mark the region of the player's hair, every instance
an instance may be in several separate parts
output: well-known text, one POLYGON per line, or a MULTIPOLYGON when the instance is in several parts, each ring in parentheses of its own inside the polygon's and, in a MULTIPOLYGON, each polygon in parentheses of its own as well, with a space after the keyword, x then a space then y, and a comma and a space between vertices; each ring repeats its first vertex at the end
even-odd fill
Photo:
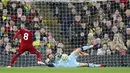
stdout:
POLYGON ((53 53, 49 53, 47 56, 48 59, 50 54, 51 55, 53 53))

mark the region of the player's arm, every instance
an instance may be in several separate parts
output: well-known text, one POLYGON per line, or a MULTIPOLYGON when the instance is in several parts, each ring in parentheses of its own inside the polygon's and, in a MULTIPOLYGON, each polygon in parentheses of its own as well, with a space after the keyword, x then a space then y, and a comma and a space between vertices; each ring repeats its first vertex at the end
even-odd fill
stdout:
POLYGON ((13 38, 14 41, 18 36, 20 34, 21 30, 17 31, 13 38))
POLYGON ((45 60, 45 64, 49 67, 55 67, 53 63, 49 61, 51 60, 48 58, 45 60))
POLYGON ((55 67, 54 64, 45 64, 49 67, 55 67))

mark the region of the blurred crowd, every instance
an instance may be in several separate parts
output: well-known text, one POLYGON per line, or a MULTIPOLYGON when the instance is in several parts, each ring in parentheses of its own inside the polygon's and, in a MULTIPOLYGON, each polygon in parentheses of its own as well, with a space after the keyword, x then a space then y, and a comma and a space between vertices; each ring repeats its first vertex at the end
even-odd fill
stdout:
POLYGON ((52 9, 54 9, 54 15, 58 17, 60 21, 61 25, 61 32, 67 40, 69 38, 71 46, 77 47, 85 45, 90 45, 92 41, 96 41, 95 40, 100 44, 97 47, 89 51, 91 55, 105 55, 118 54, 125 55, 128 53, 130 53, 130 31, 130 2, 127 0, 111 0, 107 1, 90 2, 72 3, 57 3, 51 4, 52 9))
MULTIPOLYGON (((62 52, 62 51, 60 47, 63 47, 63 44, 56 41, 53 37, 51 33, 47 32, 47 31, 42 24, 42 20, 43 18, 40 14, 37 9, 32 6, 30 0, 22 0, 24 1, 20 0, 21 1, 13 0, 0 0, 0 54, 15 54, 17 49, 19 48, 20 40, 20 38, 19 38, 14 41, 12 41, 12 39, 16 32, 21 28, 23 24, 30 28, 29 31, 30 29, 33 33, 33 40, 34 40, 33 44, 37 49, 43 53, 45 50, 46 48, 47 53, 51 53, 52 52, 57 53, 57 50, 59 54, 60 53, 62 52), (57 49, 58 47, 58 50, 57 49)), ((25 53, 22 55, 28 54, 30 53, 27 53, 29 52, 25 53)))
MULTIPOLYGON (((53 2, 46 3, 53 13, 54 17, 57 17, 61 26, 61 35, 64 35, 63 39, 64 38, 69 39, 70 43, 69 43, 72 47, 74 44, 74 48, 80 47, 84 45, 90 45, 93 41, 97 41, 99 45, 97 47, 90 50, 89 51, 91 55, 104 55, 119 54, 123 55, 130 54, 130 2, 127 0, 112 0, 108 1, 91 2, 75 3, 71 3, 57 2, 53 3, 53 2)), ((6 54, 15 53, 19 46, 20 41, 19 38, 15 41, 12 42, 12 38, 17 31, 18 29, 22 28, 22 24, 26 24, 26 26, 31 28, 30 29, 34 34, 34 40, 33 44, 38 50, 40 47, 40 52, 42 48, 43 49, 47 48, 45 53, 55 53, 60 54, 62 53, 62 49, 64 46, 63 44, 55 40, 54 36, 46 30, 42 24, 42 19, 45 18, 41 16, 39 11, 34 7, 32 6, 30 1, 29 0, 21 1, 17 1, 13 0, 9 1, 8 0, 4 0, 0 2, 0 49, 0 53, 6 52, 6 54)), ((42 1, 41 4, 42 6, 42 1)))

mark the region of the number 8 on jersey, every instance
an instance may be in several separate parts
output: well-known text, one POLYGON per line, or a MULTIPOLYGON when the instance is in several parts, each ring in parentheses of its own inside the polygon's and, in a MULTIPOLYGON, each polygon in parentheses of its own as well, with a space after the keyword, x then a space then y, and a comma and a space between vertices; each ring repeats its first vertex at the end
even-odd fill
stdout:
POLYGON ((28 40, 28 35, 29 37, 28 33, 24 33, 24 38, 23 36, 24 40, 28 40))

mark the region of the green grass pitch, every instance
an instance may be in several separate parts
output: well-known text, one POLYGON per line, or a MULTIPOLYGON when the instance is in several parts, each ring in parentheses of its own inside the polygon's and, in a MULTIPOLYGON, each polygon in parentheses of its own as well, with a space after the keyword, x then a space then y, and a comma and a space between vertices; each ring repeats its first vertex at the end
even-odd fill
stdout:
POLYGON ((88 67, 84 68, 55 68, 41 67, 36 67, 28 68, 30 67, 25 67, 23 68, 0 68, 0 73, 130 73, 130 67, 113 67, 99 68, 86 68, 88 67))

